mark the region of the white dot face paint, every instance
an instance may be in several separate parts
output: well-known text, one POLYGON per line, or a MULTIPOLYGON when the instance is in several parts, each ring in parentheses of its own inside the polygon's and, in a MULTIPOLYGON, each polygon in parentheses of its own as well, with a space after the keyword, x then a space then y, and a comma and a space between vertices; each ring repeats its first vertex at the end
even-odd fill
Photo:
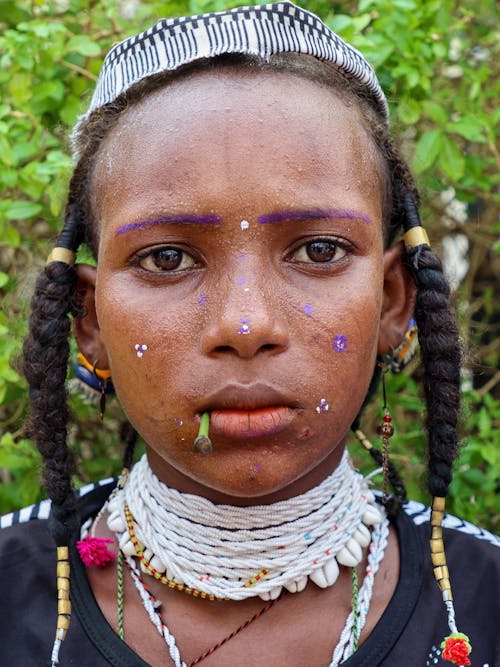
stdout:
POLYGON ((249 322, 250 322, 249 318, 244 318, 240 320, 240 326, 237 331, 238 335, 239 334, 247 335, 251 333, 250 331, 249 322))
POLYGON ((249 227, 249 222, 245 220, 243 220, 240 222, 240 226, 243 231, 247 230, 249 227))
POLYGON ((134 346, 135 351, 136 349, 137 357, 142 359, 144 352, 148 350, 148 346, 145 344, 140 344, 136 343, 134 346))
POLYGON ((329 405, 326 400, 325 398, 321 398, 319 404, 315 409, 318 414, 329 411, 329 405))

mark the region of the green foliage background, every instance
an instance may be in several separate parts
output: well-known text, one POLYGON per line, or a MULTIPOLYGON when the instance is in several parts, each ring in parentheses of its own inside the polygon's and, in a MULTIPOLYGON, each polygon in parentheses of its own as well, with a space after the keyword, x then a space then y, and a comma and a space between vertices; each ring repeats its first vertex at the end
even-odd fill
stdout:
MULTIPOLYGON (((367 0, 339 2, 304 0, 303 5, 320 15, 334 29, 364 52, 374 65, 391 104, 393 126, 418 177, 423 197, 423 216, 434 246, 439 247, 443 238, 464 235, 468 243, 469 270, 455 293, 466 357, 463 429, 464 445, 451 492, 449 510, 493 530, 500 529, 500 442, 498 277, 500 272, 498 231, 500 163, 498 139, 500 115, 499 105, 500 17, 495 0, 367 0)), ((176 0, 169 2, 66 0, 0 0, 0 291, 2 298, 0 323, 0 513, 38 500, 43 494, 39 481, 40 458, 31 442, 22 433, 28 400, 26 383, 18 372, 21 344, 27 328, 28 304, 36 275, 60 227, 71 163, 67 135, 78 114, 84 110, 105 53, 111 44, 148 26, 161 17, 221 10, 241 3, 221 0, 176 0)), ((389 379, 389 398, 397 421, 393 458, 402 469, 412 497, 428 502, 425 490, 425 442, 419 384, 420 369, 417 361, 405 374, 389 379)), ((98 420, 97 411, 77 396, 72 396, 73 421, 69 435, 80 465, 76 485, 119 472, 120 463, 119 424, 124 418, 116 404, 103 424, 98 420)), ((378 410, 374 406, 365 417, 366 432, 373 432, 378 410)), ((356 453, 358 464, 369 470, 369 464, 356 453)))

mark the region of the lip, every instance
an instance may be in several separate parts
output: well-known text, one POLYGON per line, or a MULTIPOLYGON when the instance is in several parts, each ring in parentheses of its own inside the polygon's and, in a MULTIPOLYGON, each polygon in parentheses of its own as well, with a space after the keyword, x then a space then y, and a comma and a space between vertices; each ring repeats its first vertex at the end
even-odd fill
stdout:
POLYGON ((270 436, 282 431, 292 422, 296 415, 296 411, 287 406, 267 406, 269 407, 250 410, 240 410, 236 409, 226 410, 215 410, 211 412, 210 429, 212 433, 232 438, 252 438, 270 436))
POLYGON ((298 402, 286 393, 264 383, 256 383, 247 385, 235 384, 227 385, 207 397, 200 409, 199 413, 210 411, 210 433, 233 438, 248 438, 263 437, 273 435, 285 429, 297 416, 298 402))

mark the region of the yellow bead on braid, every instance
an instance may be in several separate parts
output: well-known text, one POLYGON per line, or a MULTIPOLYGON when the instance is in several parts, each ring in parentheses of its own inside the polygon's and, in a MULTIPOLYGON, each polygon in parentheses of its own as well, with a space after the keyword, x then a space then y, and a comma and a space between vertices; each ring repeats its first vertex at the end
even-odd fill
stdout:
POLYGON ((432 502, 431 523, 431 532, 430 547, 434 576, 443 595, 443 599, 445 602, 453 599, 443 540, 442 523, 444 517, 445 507, 445 497, 434 497, 432 502))
POLYGON ((447 609, 450 633, 441 644, 443 659, 462 666, 472 665, 468 657, 472 649, 469 639, 465 634, 458 632, 455 620, 455 613, 452 593, 444 546, 442 524, 445 512, 445 497, 434 497, 432 504, 430 549, 434 575, 442 594, 443 600, 447 609))
POLYGON ((57 583, 58 605, 58 611, 56 635, 52 651, 51 662, 53 667, 59 664, 59 652, 62 642, 65 638, 70 623, 71 615, 70 586, 70 576, 69 547, 60 545, 57 549, 57 583))

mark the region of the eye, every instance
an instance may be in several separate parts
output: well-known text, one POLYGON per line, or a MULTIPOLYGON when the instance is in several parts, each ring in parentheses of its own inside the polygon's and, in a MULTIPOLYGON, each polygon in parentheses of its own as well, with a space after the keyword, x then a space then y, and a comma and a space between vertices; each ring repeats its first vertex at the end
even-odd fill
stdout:
POLYGON ((336 241, 327 239, 317 239, 302 245, 294 251, 292 256, 295 261, 306 263, 326 263, 340 260, 347 255, 347 249, 336 241))
POLYGON ((137 256, 132 263, 147 271, 156 273, 163 272, 167 272, 180 271, 191 268, 195 265, 195 261, 191 255, 179 248, 173 247, 162 247, 137 256))

